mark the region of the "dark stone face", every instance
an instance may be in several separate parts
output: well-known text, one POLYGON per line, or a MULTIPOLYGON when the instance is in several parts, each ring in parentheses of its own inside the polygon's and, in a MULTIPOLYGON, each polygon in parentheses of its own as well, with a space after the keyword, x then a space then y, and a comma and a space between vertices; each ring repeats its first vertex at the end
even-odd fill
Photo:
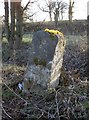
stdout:
POLYGON ((47 63, 50 61, 54 60, 53 59, 54 54, 56 46, 58 42, 58 38, 55 36, 52 38, 49 33, 42 31, 38 31, 34 33, 32 42, 33 56, 33 60, 31 61, 34 61, 34 59, 39 59, 37 60, 42 62, 42 60, 47 63))

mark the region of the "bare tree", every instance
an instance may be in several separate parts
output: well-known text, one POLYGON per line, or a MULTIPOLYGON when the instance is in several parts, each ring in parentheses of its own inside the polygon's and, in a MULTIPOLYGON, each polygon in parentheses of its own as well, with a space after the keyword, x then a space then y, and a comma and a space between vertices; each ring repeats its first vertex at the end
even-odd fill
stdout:
POLYGON ((58 1, 56 2, 54 2, 54 6, 53 10, 54 8, 53 14, 54 12, 54 19, 56 26, 58 22, 58 19, 59 21, 61 17, 63 20, 63 14, 67 8, 67 3, 60 1, 61 2, 58 1))
POLYGON ((72 22, 73 14, 74 2, 75 1, 69 0, 69 14, 68 12, 69 17, 69 21, 72 22))
POLYGON ((24 11, 26 11, 28 7, 29 6, 35 2, 37 1, 33 1, 29 0, 25 6, 23 8, 21 5, 21 1, 23 0, 19 0, 19 2, 16 2, 15 5, 16 19, 16 44, 17 48, 19 48, 21 44, 22 38, 23 33, 22 35, 23 23, 23 19, 24 11))
POLYGON ((66 4, 68 3, 63 2, 61 5, 60 14, 61 12, 61 18, 63 21, 63 14, 64 14, 66 10, 68 5, 66 4))
POLYGON ((56 25, 58 21, 60 18, 60 16, 61 14, 63 19, 63 14, 67 8, 67 3, 60 1, 56 0, 58 1, 51 1, 49 0, 48 3, 46 1, 46 6, 44 7, 40 7, 38 4, 38 6, 40 9, 41 10, 44 12, 48 12, 49 13, 50 21, 52 21, 52 15, 54 15, 54 20, 56 23, 56 25))
POLYGON ((32 3, 31 0, 28 1, 26 5, 27 6, 22 7, 21 5, 21 1, 23 0, 19 0, 18 2, 10 0, 10 7, 9 4, 8 0, 4 0, 5 8, 5 26, 6 36, 9 43, 10 47, 13 47, 13 43, 15 42, 18 49, 19 48, 22 40, 22 34, 23 20, 23 16, 24 12, 28 7, 30 4, 34 3, 34 0, 32 3), (9 24, 9 10, 10 8, 11 18, 10 17, 11 20, 11 24, 9 24))
POLYGON ((49 14, 49 18, 51 22, 52 20, 52 15, 54 6, 54 2, 53 2, 50 0, 47 2, 46 1, 46 0, 45 1, 45 3, 46 3, 44 7, 40 7, 40 5, 38 5, 39 9, 43 11, 44 12, 50 13, 49 14))

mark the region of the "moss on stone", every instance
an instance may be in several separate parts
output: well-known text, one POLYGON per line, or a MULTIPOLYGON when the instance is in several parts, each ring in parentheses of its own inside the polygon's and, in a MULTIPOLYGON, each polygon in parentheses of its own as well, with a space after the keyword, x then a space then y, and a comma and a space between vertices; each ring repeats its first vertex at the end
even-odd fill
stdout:
POLYGON ((45 60, 44 59, 40 59, 36 57, 33 59, 35 65, 41 65, 45 67, 46 67, 46 63, 47 64, 45 60))
POLYGON ((37 57, 36 56, 33 60, 35 65, 38 65, 39 63, 39 61, 37 57))

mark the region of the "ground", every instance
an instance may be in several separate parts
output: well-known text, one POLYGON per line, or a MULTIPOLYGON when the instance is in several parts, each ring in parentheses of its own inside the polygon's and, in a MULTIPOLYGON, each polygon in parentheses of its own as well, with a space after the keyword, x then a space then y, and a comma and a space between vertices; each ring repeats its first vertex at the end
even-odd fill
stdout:
POLYGON ((24 80, 24 76, 28 59, 28 52, 31 40, 32 34, 29 34, 24 36, 23 42, 21 48, 22 49, 12 51, 8 49, 8 46, 5 39, 3 42, 3 47, 2 51, 3 55, 2 62, 3 60, 3 69, 2 73, 3 77, 2 96, 3 109, 2 107, 3 113, 3 120, 11 120, 9 119, 18 120, 23 120, 38 119, 42 120, 43 119, 49 120, 50 119, 54 119, 55 117, 55 120, 59 119, 59 118, 63 120, 63 119, 68 120, 87 119, 87 114, 89 107, 89 103, 87 99, 87 85, 86 81, 87 73, 87 60, 86 62, 87 56, 87 40, 86 35, 76 35, 78 36, 72 35, 67 35, 65 36, 66 42, 66 46, 65 50, 63 63, 62 72, 60 79, 60 84, 56 90, 57 91, 50 91, 52 90, 46 91, 42 91, 41 87, 39 92, 38 90, 37 92, 38 88, 34 87, 34 84, 30 89, 28 94, 24 93, 23 91, 18 88, 18 84, 22 82, 24 80))

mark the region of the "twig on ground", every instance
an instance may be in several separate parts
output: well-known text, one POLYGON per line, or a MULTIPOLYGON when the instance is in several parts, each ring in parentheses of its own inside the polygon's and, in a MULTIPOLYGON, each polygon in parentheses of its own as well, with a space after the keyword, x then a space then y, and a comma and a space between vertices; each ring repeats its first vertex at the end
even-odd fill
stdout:
POLYGON ((70 109, 69 105, 71 102, 71 98, 69 96, 68 102, 67 113, 69 120, 70 118, 70 109))
POLYGON ((49 107, 48 114, 48 118, 52 117, 51 118, 53 117, 51 116, 50 115, 50 110, 52 109, 53 105, 53 104, 49 107))
POLYGON ((39 117, 38 120, 44 115, 43 111, 42 113, 39 117))
POLYGON ((14 120, 5 110, 1 105, 2 110, 5 114, 7 116, 12 120, 14 120))
POLYGON ((26 104, 27 102, 27 101, 16 93, 7 85, 4 83, 5 86, 18 97, 24 101, 26 104))
POLYGON ((57 90, 56 92, 55 98, 56 104, 57 109, 56 107, 57 111, 57 112, 59 120, 60 120, 59 114, 60 115, 59 113, 58 102, 57 96, 58 98, 57 90))

